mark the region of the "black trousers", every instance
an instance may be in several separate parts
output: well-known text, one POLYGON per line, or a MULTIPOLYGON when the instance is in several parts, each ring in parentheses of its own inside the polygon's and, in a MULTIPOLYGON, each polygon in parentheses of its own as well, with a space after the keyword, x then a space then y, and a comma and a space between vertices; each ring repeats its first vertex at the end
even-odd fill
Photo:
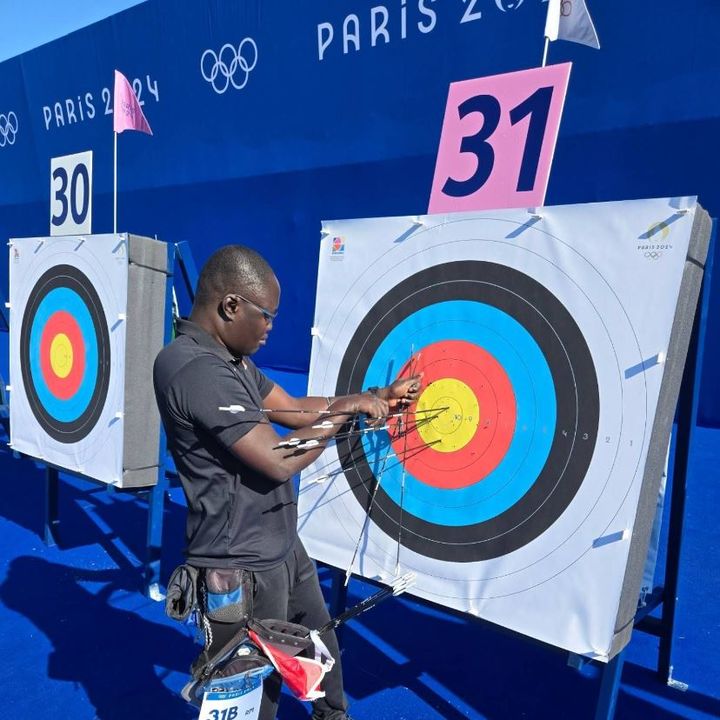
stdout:
MULTIPOLYGON (((260 620, 269 619, 279 619, 301 624, 311 629, 318 629, 330 619, 320 587, 316 567, 298 538, 295 548, 281 565, 267 571, 252 571, 253 591, 252 616, 260 620)), ((325 720, 343 719, 348 706, 343 690, 342 672, 338 642, 333 630, 320 636, 336 662, 333 668, 325 677, 321 686, 327 695, 314 703, 313 718, 325 720)), ((264 681, 263 696, 259 720, 275 720, 282 680, 278 673, 274 673, 264 681)), ((238 625, 212 622, 213 648, 221 648, 238 630, 238 625)))

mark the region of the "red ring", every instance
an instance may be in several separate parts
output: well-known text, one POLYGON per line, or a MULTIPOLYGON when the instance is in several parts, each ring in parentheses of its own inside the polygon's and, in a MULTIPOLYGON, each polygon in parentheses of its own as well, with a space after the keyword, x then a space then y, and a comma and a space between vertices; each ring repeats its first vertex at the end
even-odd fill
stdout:
MULTIPOLYGON (((389 423, 393 449, 399 458, 404 458, 405 469, 418 480, 434 487, 449 489, 466 487, 480 481, 497 467, 507 452, 515 430, 516 418, 516 406, 514 393, 509 377, 497 360, 482 348, 466 341, 448 340, 428 345, 413 356, 399 373, 402 378, 423 371, 423 386, 444 378, 452 378, 464 382, 475 394, 480 407, 481 419, 476 432, 471 441, 459 450, 449 453, 440 452, 427 445, 414 427, 405 437, 397 437, 397 419, 392 417, 389 423)), ((414 405, 410 409, 409 418, 413 417, 414 405)))
POLYGON ((83 378, 85 367, 85 346, 80 328, 74 317, 66 311, 56 311, 49 318, 42 331, 40 347, 40 359, 42 375, 49 390, 56 397, 62 400, 68 400, 78 391, 83 378), (62 333, 68 337, 73 351, 73 363, 69 374, 64 378, 59 377, 52 368, 51 359, 51 348, 52 342, 57 335, 62 333))

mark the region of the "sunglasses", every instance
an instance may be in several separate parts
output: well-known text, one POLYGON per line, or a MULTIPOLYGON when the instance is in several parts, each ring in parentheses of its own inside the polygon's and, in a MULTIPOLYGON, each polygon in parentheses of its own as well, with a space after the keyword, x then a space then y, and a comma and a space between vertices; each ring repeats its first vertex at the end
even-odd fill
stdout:
POLYGON ((273 312, 261 306, 249 299, 235 292, 234 295, 255 308, 261 312, 266 323, 269 324, 278 316, 278 312, 273 312))

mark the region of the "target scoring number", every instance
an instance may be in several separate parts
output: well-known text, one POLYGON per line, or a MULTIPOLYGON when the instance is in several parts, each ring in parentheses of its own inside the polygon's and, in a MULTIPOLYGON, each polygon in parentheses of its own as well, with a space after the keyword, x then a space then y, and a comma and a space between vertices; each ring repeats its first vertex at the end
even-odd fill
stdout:
POLYGON ((567 63, 454 83, 450 86, 439 146, 429 208, 429 213, 543 205, 570 72, 571 64, 567 63))
POLYGON ((51 158, 50 181, 50 236, 56 236, 77 234, 88 235, 92 233, 92 151, 51 158))

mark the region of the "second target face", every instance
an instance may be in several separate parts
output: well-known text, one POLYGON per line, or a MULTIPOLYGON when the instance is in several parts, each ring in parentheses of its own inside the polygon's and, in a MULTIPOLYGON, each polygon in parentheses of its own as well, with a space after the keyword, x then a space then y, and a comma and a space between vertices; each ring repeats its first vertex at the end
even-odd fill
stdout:
POLYGON ((107 399, 111 360, 110 341, 104 310, 96 289, 86 275, 76 268, 66 264, 59 264, 52 267, 40 277, 30 292, 21 327, 20 344, 22 376, 30 407, 40 427, 53 439, 66 444, 80 442, 94 430, 107 399))

